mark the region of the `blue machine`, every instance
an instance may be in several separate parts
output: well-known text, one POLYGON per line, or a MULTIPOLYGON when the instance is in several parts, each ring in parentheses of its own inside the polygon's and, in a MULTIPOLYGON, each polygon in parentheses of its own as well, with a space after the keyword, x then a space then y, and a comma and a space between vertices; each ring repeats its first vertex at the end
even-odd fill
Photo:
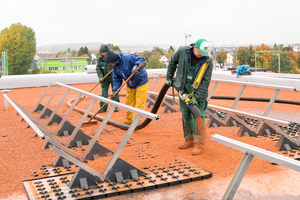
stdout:
POLYGON ((251 75, 251 73, 249 65, 240 65, 242 66, 238 66, 236 73, 237 73, 236 76, 237 79, 240 75, 251 75))

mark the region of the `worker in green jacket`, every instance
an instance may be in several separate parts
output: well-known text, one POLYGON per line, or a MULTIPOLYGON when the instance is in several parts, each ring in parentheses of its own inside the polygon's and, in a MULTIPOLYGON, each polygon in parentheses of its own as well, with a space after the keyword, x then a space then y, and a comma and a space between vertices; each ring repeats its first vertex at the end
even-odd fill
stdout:
MULTIPOLYGON (((107 44, 102 44, 100 48, 101 55, 98 58, 96 69, 99 80, 100 84, 101 82, 102 93, 102 97, 108 98, 108 94, 109 86, 111 83, 111 88, 113 88, 113 82, 112 73, 108 75, 104 80, 103 77, 112 70, 112 66, 108 64, 105 63, 105 57, 107 52, 111 50, 109 48, 107 44)), ((106 106, 100 110, 100 113, 103 113, 107 111, 107 109, 108 105, 106 104, 106 106)), ((119 98, 119 94, 117 94, 115 99, 113 100, 119 102, 120 102, 119 98)), ((100 107, 102 107, 105 103, 101 101, 100 103, 100 107)), ((118 112, 118 108, 117 107, 114 111, 114 112, 118 112)))
MULTIPOLYGON (((197 104, 199 109, 202 114, 202 119, 205 123, 205 114, 204 110, 206 109, 207 103, 206 99, 208 95, 208 89, 211 79, 213 67, 212 60, 209 55, 208 48, 208 44, 207 40, 203 39, 198 39, 195 44, 187 46, 183 46, 178 49, 172 56, 169 63, 167 71, 166 80, 166 84, 172 85, 172 80, 175 72, 177 68, 177 70, 175 79, 173 81, 173 85, 180 91, 185 92, 188 94, 193 94, 192 101, 197 104), (199 87, 197 90, 193 91, 192 85, 196 77, 197 73, 206 62, 208 63, 208 67, 206 71, 199 87)), ((204 149, 205 142, 205 138, 204 134, 199 131, 197 124, 185 102, 179 98, 180 107, 182 114, 182 118, 184 137, 185 141, 179 146, 179 149, 186 149, 194 147, 192 151, 192 155, 198 155, 202 153, 204 149)))

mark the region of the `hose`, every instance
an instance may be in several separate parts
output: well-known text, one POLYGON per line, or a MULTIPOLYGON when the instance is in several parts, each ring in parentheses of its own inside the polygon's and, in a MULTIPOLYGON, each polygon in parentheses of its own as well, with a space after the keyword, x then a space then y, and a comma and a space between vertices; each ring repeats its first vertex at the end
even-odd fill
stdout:
MULTIPOLYGON (((156 114, 170 86, 166 84, 164 84, 159 93, 155 103, 154 104, 150 112, 154 114, 156 114)), ((111 125, 119 128, 123 130, 126 130, 131 126, 129 125, 118 122, 109 119, 107 123, 109 125, 111 125)), ((147 126, 152 120, 153 119, 146 118, 145 120, 136 126, 135 130, 138 130, 143 128, 147 126)), ((81 113, 85 113, 85 110, 77 107, 75 105, 74 110, 79 112, 81 113)), ((97 115, 93 118, 103 122, 104 117, 102 117, 97 115)), ((67 103, 68 106, 70 107, 75 98, 74 99, 70 99, 67 103)), ((95 114, 90 112, 88 115, 88 116, 92 116, 95 114)))
MULTIPOLYGON (((170 86, 166 84, 164 84, 159 93, 157 99, 152 108, 150 112, 154 114, 156 114, 164 98, 164 97, 168 90, 170 86)), ((109 119, 107 123, 108 124, 119 128, 123 130, 127 130, 130 126, 126 124, 125 124, 112 120, 109 119)), ((240 100, 247 101, 256 101, 269 102, 270 98, 249 97, 241 97, 240 100)), ((278 103, 284 103, 289 104, 300 105, 299 101, 288 100, 276 99, 275 102, 278 103)), ((136 126, 136 130, 142 129, 148 125, 152 120, 147 118, 144 121, 136 126)), ((211 99, 236 100, 234 99, 237 97, 231 96, 212 96, 211 99)), ((85 110, 77 107, 75 105, 74 110, 79 112, 81 113, 85 113, 85 110)), ((100 121, 103 121, 104 117, 103 117, 96 115, 94 118, 100 121)), ((70 107, 75 98, 74 99, 70 99, 66 104, 70 107)), ((87 116, 92 116, 95 114, 90 112, 87 116)))

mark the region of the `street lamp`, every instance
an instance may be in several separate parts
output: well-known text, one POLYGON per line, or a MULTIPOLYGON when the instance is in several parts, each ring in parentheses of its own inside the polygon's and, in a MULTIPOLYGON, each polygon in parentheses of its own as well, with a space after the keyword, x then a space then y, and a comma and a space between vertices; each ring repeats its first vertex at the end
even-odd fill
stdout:
POLYGON ((187 32, 184 32, 185 41, 185 45, 187 45, 187 38, 192 36, 191 35, 191 34, 187 32))

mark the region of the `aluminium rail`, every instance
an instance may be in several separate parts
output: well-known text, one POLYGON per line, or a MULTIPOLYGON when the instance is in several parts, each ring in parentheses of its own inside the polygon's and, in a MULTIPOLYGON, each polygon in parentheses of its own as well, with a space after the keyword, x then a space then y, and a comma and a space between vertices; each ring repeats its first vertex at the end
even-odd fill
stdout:
MULTIPOLYGON (((223 107, 217 106, 210 104, 208 104, 208 108, 225 112, 227 114, 237 121, 249 130, 256 131, 251 127, 242 119, 238 116, 241 116, 255 119, 265 123, 266 124, 272 129, 276 132, 287 138, 287 139, 298 146, 300 146, 300 137, 296 140, 293 139, 290 135, 285 132, 279 127, 276 125, 286 126, 290 126, 291 122, 260 115, 255 114, 237 110, 223 107)), ((148 91, 148 93, 154 95, 158 96, 158 93, 148 91)), ((174 97, 167 95, 166 95, 165 96, 165 97, 170 99, 174 97)), ((176 97, 174 98, 177 100, 180 98, 176 97)), ((210 112, 208 110, 204 111, 207 113, 207 111, 210 112)), ((215 114, 210 114, 213 115, 215 114)))
POLYGON ((211 136, 213 141, 224 145, 240 151, 244 152, 244 156, 242 158, 238 167, 235 172, 234 176, 232 177, 231 181, 226 190, 222 199, 223 200, 231 200, 234 196, 253 158, 255 156, 263 159, 283 166, 294 170, 300 172, 300 162, 296 160, 277 154, 263 149, 246 144, 226 137, 216 134, 211 136))
POLYGON ((137 125, 142 116, 155 120, 159 119, 158 115, 122 104, 100 96, 57 82, 55 83, 57 86, 52 94, 44 106, 41 103, 51 86, 51 82, 42 96, 34 107, 33 111, 30 111, 19 104, 15 103, 6 96, 5 97, 21 115, 26 121, 36 132, 41 138, 46 139, 47 143, 51 150, 55 151, 59 156, 53 165, 60 165, 64 158, 80 167, 75 174, 70 182, 69 187, 72 188, 79 186, 78 180, 84 178, 89 179, 88 184, 92 184, 96 181, 111 180, 115 179, 115 169, 125 173, 125 176, 129 176, 129 170, 137 170, 138 174, 142 174, 143 172, 119 158, 119 156, 137 125), (116 107, 130 111, 137 114, 135 118, 119 144, 115 152, 113 152, 99 144, 97 140, 103 131, 105 126, 112 115, 116 107), (94 114, 90 112, 95 102, 98 101, 103 101, 111 105, 111 107, 92 138, 79 130, 82 125, 85 118, 94 114), (63 136, 71 135, 66 143, 58 137, 58 133, 64 128, 64 125, 69 123, 67 119, 82 95, 92 98, 92 101, 75 128, 73 128, 72 133, 63 136), (88 160, 94 160, 99 158, 99 153, 106 156, 111 155, 111 158, 102 174, 84 164, 88 160), (57 115, 56 113, 59 107, 70 91, 79 93, 63 118, 57 115), (53 111, 48 108, 60 88, 65 88, 66 91, 53 111), (71 149, 74 142, 75 141, 78 148, 81 148, 81 145, 88 145, 81 156, 71 149), (52 121, 58 120, 58 125, 54 131, 46 127, 52 124, 57 125, 57 124, 52 121), (45 117, 48 121, 44 122, 37 119, 45 117), (39 111, 38 117, 30 113, 39 111), (93 176, 88 178, 82 170, 93 176), (118 165, 124 166, 120 170, 118 165), (84 139, 85 143, 81 144, 84 139))

